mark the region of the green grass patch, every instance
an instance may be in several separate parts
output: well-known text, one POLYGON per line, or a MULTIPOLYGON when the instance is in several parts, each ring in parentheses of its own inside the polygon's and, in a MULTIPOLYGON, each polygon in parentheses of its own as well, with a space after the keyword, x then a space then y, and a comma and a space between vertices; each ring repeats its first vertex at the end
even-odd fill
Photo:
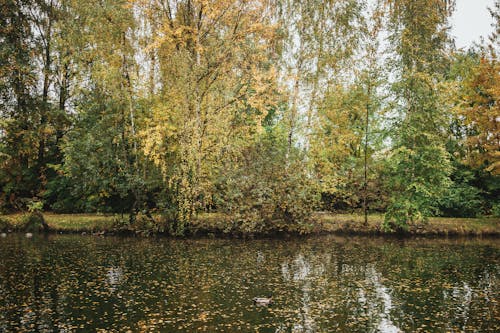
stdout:
POLYGON ((487 235, 500 234, 500 218, 496 217, 465 218, 455 218, 437 217, 435 218, 431 218, 428 224, 423 226, 423 230, 429 233, 440 234, 453 234, 462 235, 460 234, 468 235, 472 234, 479 235, 487 235))
MULTIPOLYGON (((496 217, 468 218, 448 218, 439 217, 430 219, 428 223, 411 226, 409 230, 409 234, 420 235, 500 235, 500 218, 496 217)), ((381 227, 384 218, 383 214, 370 214, 368 220, 368 225, 364 225, 364 216, 360 214, 337 214, 326 212, 315 212, 308 232, 313 233, 340 233, 363 234, 382 234, 381 227)), ((90 214, 58 214, 44 213, 44 217, 51 230, 57 232, 89 232, 114 231, 117 227, 116 220, 127 220, 129 216, 90 214)), ((219 213, 201 213, 189 224, 189 231, 194 234, 200 231, 222 233, 227 230, 231 220, 229 216, 219 213)), ((22 230, 23 219, 24 213, 0 216, 4 229, 22 230)), ((130 230, 135 231, 134 226, 130 226, 130 230)), ((303 230, 297 230, 297 233, 303 233, 303 230)), ((295 232, 291 228, 288 232, 295 232)))
MULTIPOLYGON (((419 235, 500 235, 500 218, 494 217, 468 218, 459 218, 433 217, 426 223, 414 225, 410 226, 408 233, 419 235)), ((381 226, 384 220, 384 214, 371 214, 368 218, 368 225, 364 226, 364 216, 359 214, 344 214, 322 213, 315 213, 314 219, 318 225, 318 229, 326 232, 341 233, 382 233, 381 226)))
POLYGON ((50 228, 55 230, 66 231, 75 231, 79 232, 88 231, 88 232, 109 230, 112 229, 114 222, 118 216, 110 215, 84 214, 44 214, 45 218, 50 228))
MULTIPOLYGON (((50 229, 54 231, 69 232, 88 232, 109 230, 112 229, 113 223, 117 216, 109 215, 87 214, 58 214, 44 213, 43 216, 50 229)), ((16 230, 20 229, 23 223, 23 218, 24 214, 12 214, 3 216, 14 228, 16 230)))

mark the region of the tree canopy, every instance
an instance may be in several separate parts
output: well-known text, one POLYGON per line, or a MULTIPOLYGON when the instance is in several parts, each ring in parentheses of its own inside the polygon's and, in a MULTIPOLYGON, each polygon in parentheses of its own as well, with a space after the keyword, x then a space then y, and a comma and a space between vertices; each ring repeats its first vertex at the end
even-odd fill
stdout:
POLYGON ((313 210, 384 213, 386 229, 403 229, 437 215, 470 216, 500 213, 499 48, 499 1, 490 10, 496 30, 486 41, 467 50, 457 50, 449 33, 449 20, 456 4, 449 0, 304 0, 89 0, 4 0, 0 5, 0 208, 3 212, 24 210, 35 202, 42 203, 45 210, 57 212, 104 212, 127 213, 132 224, 140 213, 157 223, 159 215, 166 231, 181 236, 199 213, 216 212, 229 216, 226 229, 248 232, 285 229, 291 225, 307 228, 313 210))

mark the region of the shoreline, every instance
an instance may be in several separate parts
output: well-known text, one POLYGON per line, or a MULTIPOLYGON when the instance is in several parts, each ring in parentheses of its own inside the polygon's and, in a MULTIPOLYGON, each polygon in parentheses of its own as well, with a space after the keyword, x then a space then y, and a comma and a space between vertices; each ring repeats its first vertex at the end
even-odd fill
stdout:
MULTIPOLYGON (((500 218, 490 217, 468 218, 430 218, 428 223, 410 226, 408 230, 403 232, 388 232, 381 229, 383 215, 374 214, 369 216, 369 225, 364 225, 363 216, 356 214, 338 214, 327 212, 316 212, 313 216, 310 223, 302 225, 281 226, 282 228, 270 229, 264 232, 245 232, 224 229, 227 228, 229 217, 216 213, 209 213, 201 214, 195 218, 187 230, 185 235, 177 237, 170 234, 139 225, 121 227, 117 227, 116 222, 121 215, 78 214, 57 214, 47 213, 43 215, 49 227, 49 234, 78 234, 100 236, 108 235, 148 237, 153 236, 177 238, 214 238, 257 239, 265 238, 272 239, 280 239, 327 235, 379 237, 418 238, 419 237, 431 238, 456 237, 481 237, 496 238, 500 237, 500 218)), ((11 223, 12 228, 11 232, 24 232, 19 228, 23 214, 0 215, 0 217, 11 223)), ((1 230, 0 224, 0 232, 5 232, 9 230, 1 230)))

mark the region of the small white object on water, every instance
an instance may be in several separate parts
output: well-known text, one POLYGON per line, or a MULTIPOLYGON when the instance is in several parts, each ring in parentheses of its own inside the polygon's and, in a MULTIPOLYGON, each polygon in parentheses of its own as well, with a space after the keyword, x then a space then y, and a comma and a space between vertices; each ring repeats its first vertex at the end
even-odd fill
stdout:
POLYGON ((33 234, 31 233, 27 233, 25 234, 26 238, 32 238, 33 236, 33 234))
POLYGON ((6 233, 2 233, 1 232, 0 237, 5 238, 7 237, 7 234, 6 233))

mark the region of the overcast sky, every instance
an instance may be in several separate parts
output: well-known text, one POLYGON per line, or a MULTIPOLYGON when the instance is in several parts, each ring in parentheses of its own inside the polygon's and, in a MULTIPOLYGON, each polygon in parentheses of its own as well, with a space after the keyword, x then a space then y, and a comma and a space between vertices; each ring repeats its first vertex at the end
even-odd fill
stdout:
POLYGON ((471 46, 474 42, 479 42, 481 36, 486 38, 493 30, 492 24, 493 20, 488 12, 487 7, 493 8, 494 0, 456 0, 456 10, 451 20, 452 26, 451 34, 456 37, 456 44, 457 48, 467 47, 471 46))

